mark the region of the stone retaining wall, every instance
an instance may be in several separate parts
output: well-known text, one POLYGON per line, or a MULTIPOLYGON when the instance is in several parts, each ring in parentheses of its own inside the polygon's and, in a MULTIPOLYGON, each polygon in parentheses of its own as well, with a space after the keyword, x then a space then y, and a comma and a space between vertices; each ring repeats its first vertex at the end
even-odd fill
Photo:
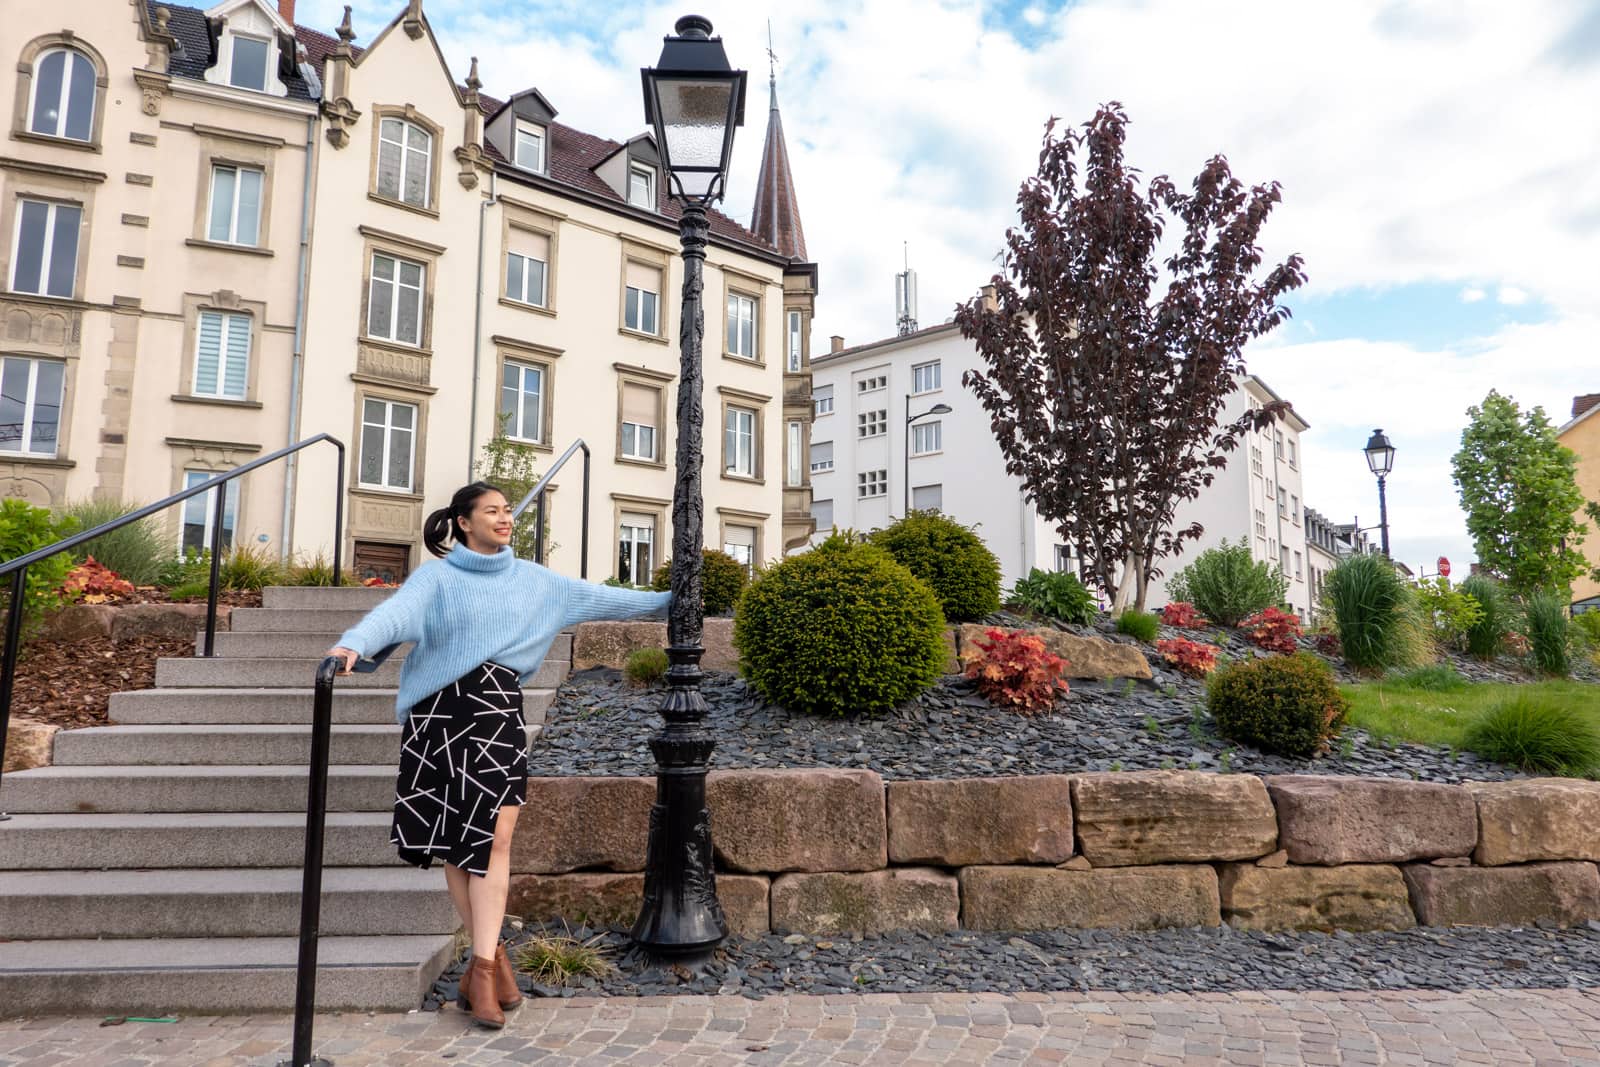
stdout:
MULTIPOLYGON (((1267 777, 1162 771, 886 783, 871 770, 719 770, 708 777, 719 895, 735 933, 869 934, 890 930, 1019 930, 1076 927, 1145 928, 1228 924, 1245 929, 1397 930, 1417 925, 1580 924, 1600 917, 1600 783, 1551 778, 1452 786, 1395 780, 1297 775, 1267 777)), ((639 909, 654 778, 531 778, 528 810, 514 843, 510 911, 521 916, 629 924, 639 909)))

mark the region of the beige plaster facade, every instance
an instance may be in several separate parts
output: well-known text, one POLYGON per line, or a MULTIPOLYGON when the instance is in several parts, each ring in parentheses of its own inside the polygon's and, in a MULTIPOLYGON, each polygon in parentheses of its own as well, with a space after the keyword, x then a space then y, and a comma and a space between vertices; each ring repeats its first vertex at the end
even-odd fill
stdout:
MULTIPOLYGON (((1600 405, 1593 402, 1594 397, 1583 397, 1574 401, 1574 418, 1558 429, 1558 439, 1561 445, 1572 450, 1577 455, 1576 480, 1585 501, 1600 501, 1600 405)), ((1600 585, 1591 574, 1583 574, 1573 582, 1572 599, 1575 604, 1588 601, 1584 606, 1589 610, 1600 610, 1600 585)), ((1589 528, 1582 548, 1592 568, 1600 569, 1600 531, 1584 512, 1580 511, 1578 519, 1589 528)))

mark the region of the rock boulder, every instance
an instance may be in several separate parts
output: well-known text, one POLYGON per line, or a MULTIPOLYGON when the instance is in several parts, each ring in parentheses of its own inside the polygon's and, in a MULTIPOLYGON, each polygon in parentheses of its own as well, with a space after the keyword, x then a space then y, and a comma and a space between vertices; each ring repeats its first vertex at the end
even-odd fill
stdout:
POLYGON ((511 871, 529 874, 558 874, 586 868, 599 868, 614 871, 643 871, 647 852, 650 810, 655 798, 655 779, 628 777, 529 777, 526 816, 519 820, 512 846, 511 871))
POLYGON ((1404 930, 1415 926, 1406 884, 1399 869, 1393 865, 1357 864, 1334 867, 1294 866, 1267 869, 1253 864, 1225 864, 1219 878, 1223 917, 1233 927, 1252 930, 1404 930))
POLYGON ((1566 778, 1545 778, 1494 782, 1469 783, 1468 787, 1476 800, 1480 837, 1473 857, 1479 865, 1490 866, 1548 860, 1600 860, 1600 783, 1566 778))
MULTIPOLYGON (((1048 651, 1067 660, 1069 665, 1065 675, 1069 678, 1097 679, 1116 678, 1151 679, 1152 673, 1148 661, 1138 647, 1091 636, 1081 636, 1047 628, 1029 630, 1040 639, 1048 651)), ((964 658, 973 647, 972 642, 983 635, 989 627, 977 624, 964 624, 959 629, 959 649, 964 658)))
POLYGON ((1429 864, 1406 865, 1404 874, 1420 923, 1430 926, 1456 926, 1532 925, 1543 919, 1571 926, 1600 918, 1600 872, 1592 862, 1542 862, 1510 867, 1440 867, 1429 864))
POLYGON ((929 781, 893 781, 887 787, 889 861, 898 864, 929 864, 951 867, 985 864, 1056 864, 1073 856, 1073 829, 1070 778, 1064 774, 929 781))
POLYGON ((1477 809, 1470 792, 1458 785, 1339 776, 1285 775, 1269 777, 1266 784, 1277 811, 1281 843, 1293 864, 1326 865, 1392 863, 1470 854, 1477 841, 1477 809))
POLYGON ((815 934, 861 934, 874 937, 888 931, 907 930, 935 933, 958 929, 961 898, 956 877, 930 868, 907 867, 861 873, 794 873, 778 876, 771 887, 771 919, 773 931, 815 934))
POLYGON ((1072 797, 1081 852, 1095 867, 1126 866, 1256 859, 1276 850, 1278 831, 1275 811, 1262 780, 1252 775, 1229 775, 1184 771, 1145 771, 1084 774, 1073 779, 1072 797))
POLYGON ((755 873, 803 872, 847 872, 877 870, 888 865, 883 779, 872 771, 818 768, 798 770, 735 770, 711 772, 707 780, 707 797, 711 812, 714 847, 722 863, 730 870, 755 873))
POLYGON ((1142 929, 1219 925, 1221 920, 1217 878, 1213 867, 1202 865, 1099 868, 1086 871, 1014 866, 971 866, 959 871, 962 905, 961 926, 975 930, 1037 930, 1071 928, 1109 928, 1142 929))

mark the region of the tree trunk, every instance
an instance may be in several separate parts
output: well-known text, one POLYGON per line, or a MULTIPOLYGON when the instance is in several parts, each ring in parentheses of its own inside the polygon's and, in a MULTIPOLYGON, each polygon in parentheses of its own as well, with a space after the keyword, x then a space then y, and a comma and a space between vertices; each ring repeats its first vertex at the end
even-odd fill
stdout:
POLYGON ((1135 564, 1136 556, 1132 554, 1124 561, 1122 574, 1117 586, 1110 612, 1115 616, 1127 609, 1134 590, 1135 577, 1138 571, 1135 564))
POLYGON ((1144 558, 1136 555, 1136 592, 1135 609, 1143 613, 1147 608, 1147 601, 1150 585, 1146 571, 1144 558))

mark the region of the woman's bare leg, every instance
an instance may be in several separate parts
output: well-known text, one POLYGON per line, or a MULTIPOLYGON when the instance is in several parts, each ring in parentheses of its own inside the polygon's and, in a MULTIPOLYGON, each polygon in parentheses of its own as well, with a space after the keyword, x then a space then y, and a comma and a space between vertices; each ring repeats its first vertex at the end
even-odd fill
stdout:
POLYGON ((461 919, 463 929, 471 936, 472 930, 472 911, 469 892, 469 885, 472 876, 467 872, 447 862, 443 865, 449 893, 461 919))
POLYGON ((497 816, 495 834, 486 874, 482 877, 470 876, 468 889, 471 913, 471 930, 474 954, 485 959, 493 958, 503 923, 509 885, 509 866, 512 838, 520 807, 508 804, 501 807, 497 816))

